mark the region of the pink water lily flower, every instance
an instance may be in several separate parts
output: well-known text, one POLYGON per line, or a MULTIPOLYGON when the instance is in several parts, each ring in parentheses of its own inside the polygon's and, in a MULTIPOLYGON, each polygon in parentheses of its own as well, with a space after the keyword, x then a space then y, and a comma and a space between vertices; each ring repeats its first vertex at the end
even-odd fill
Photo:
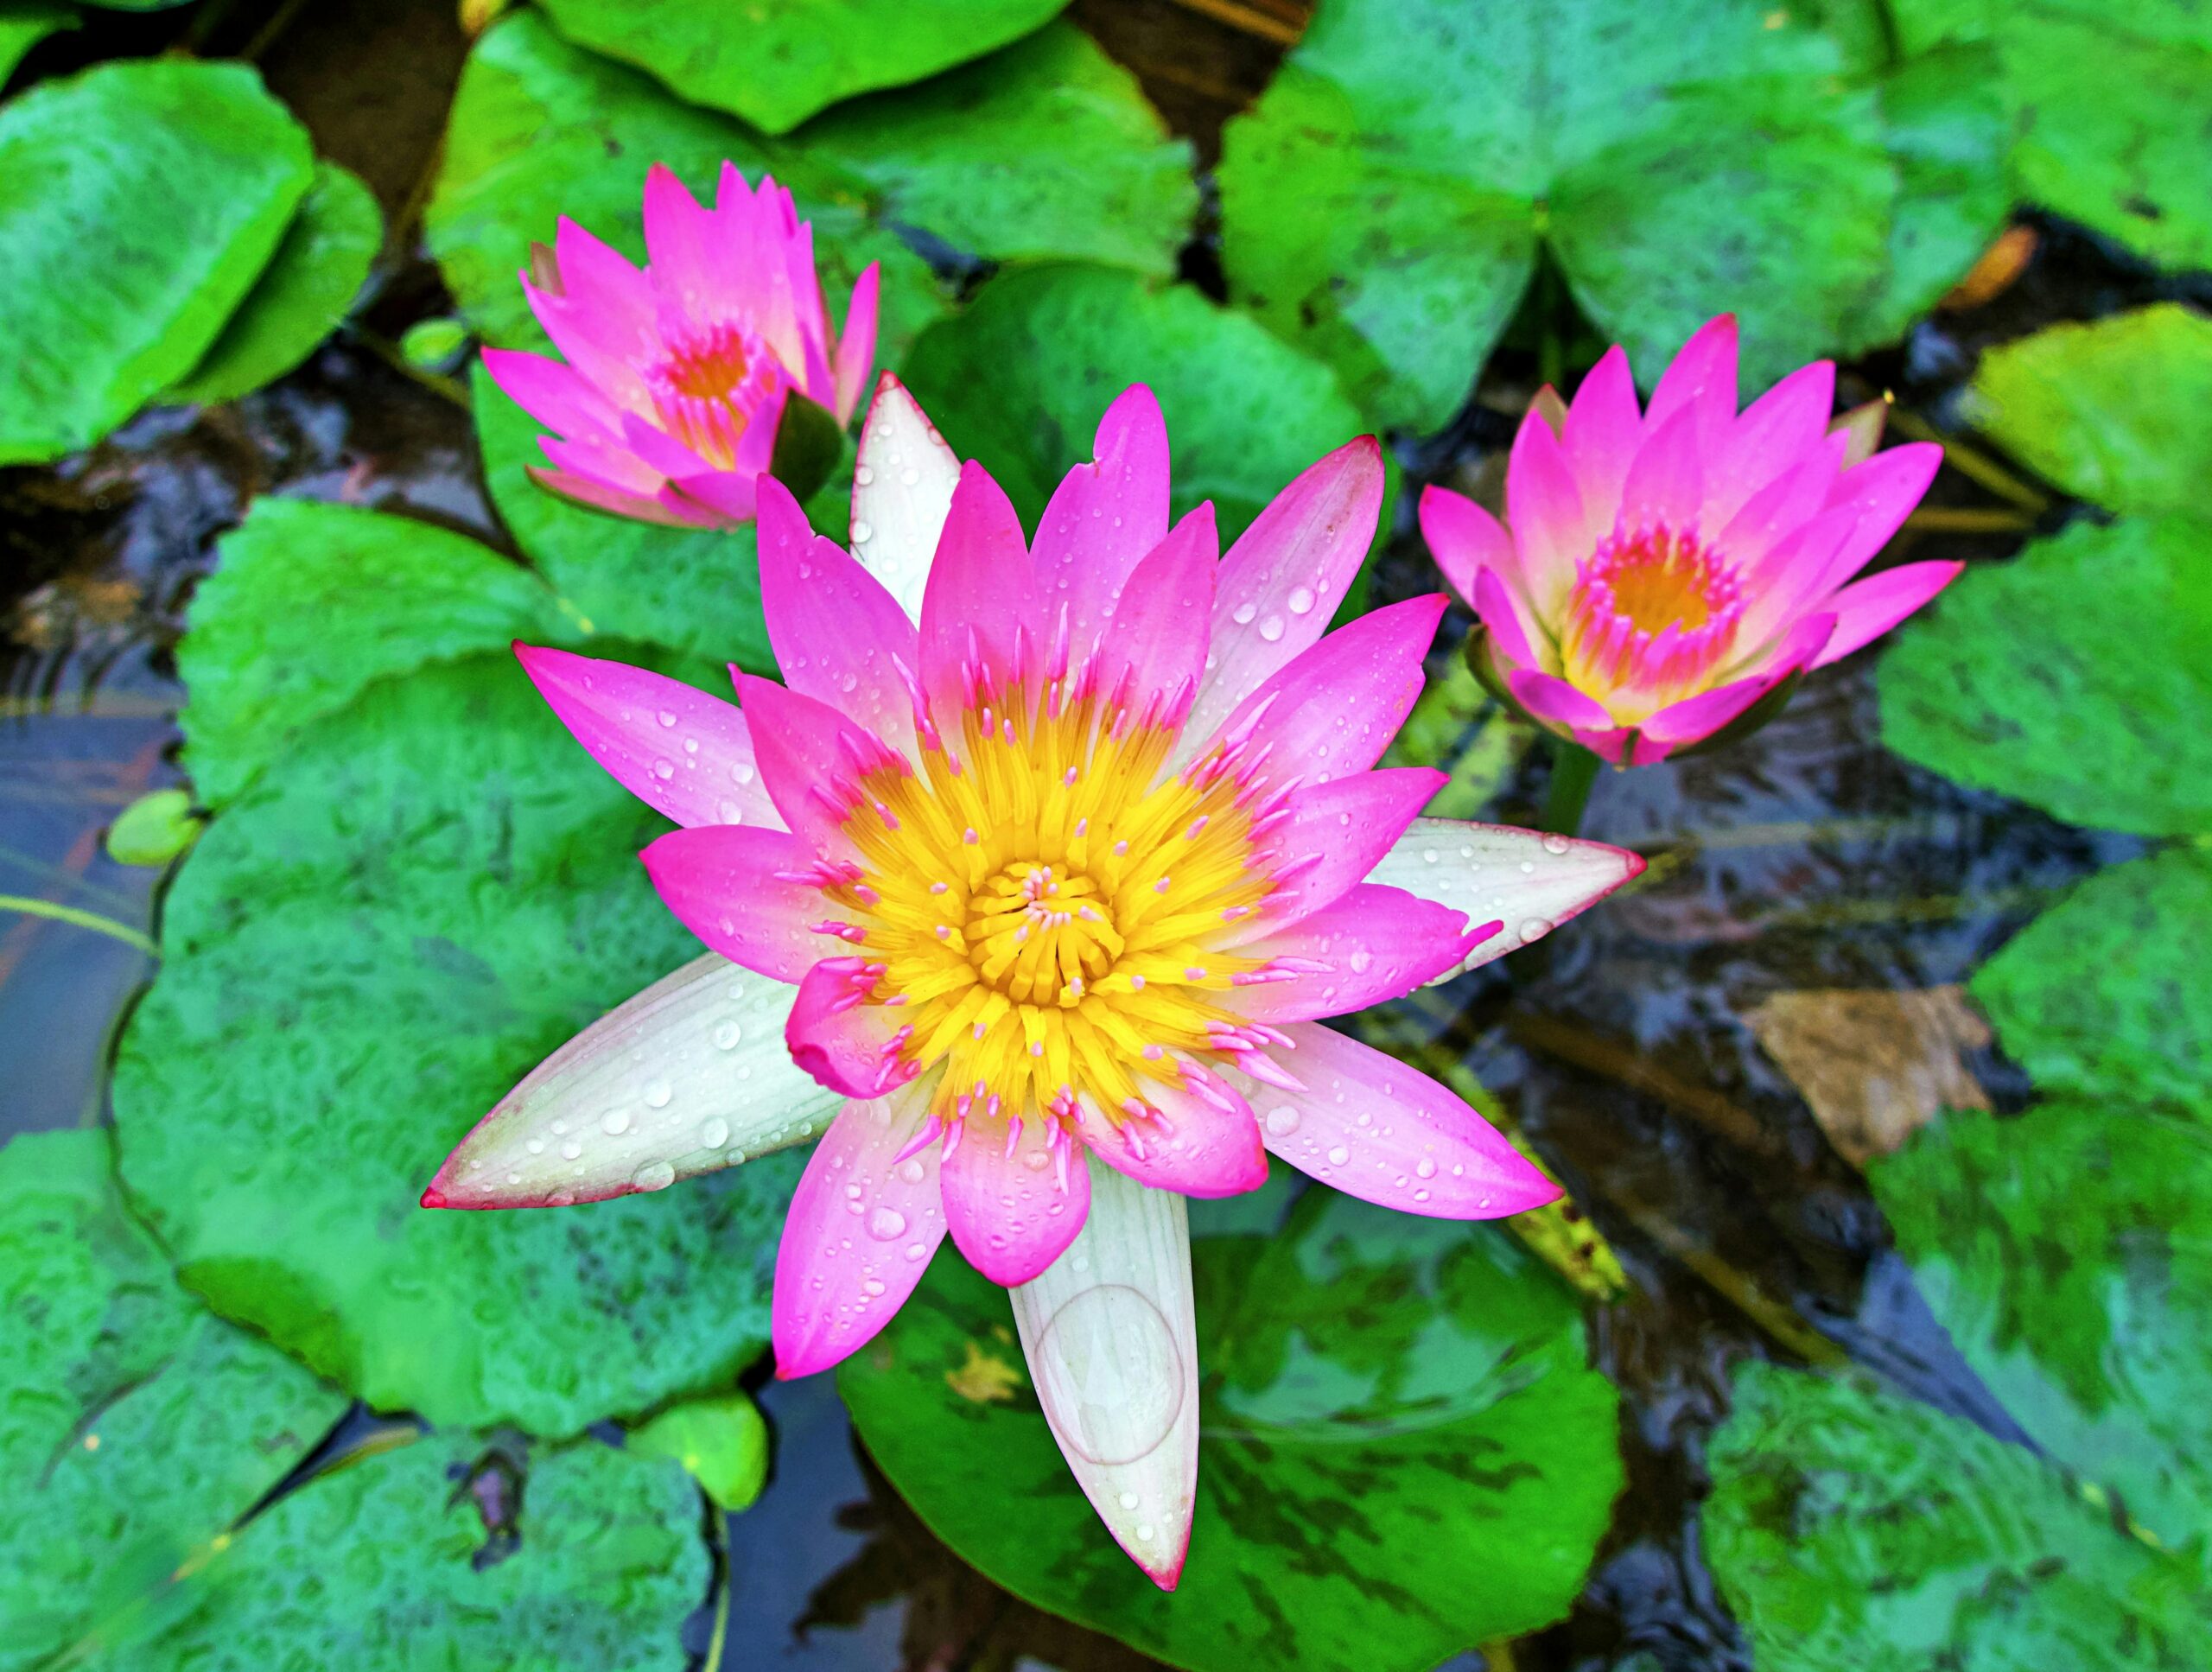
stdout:
POLYGON ((1557 1189, 1459 1097, 1321 1023, 1535 939, 1637 873, 1637 856, 1590 842, 1416 817, 1443 774, 1375 765, 1418 693, 1441 594, 1384 607, 1324 636, 1375 531, 1384 482, 1377 444, 1357 440, 1307 469, 1221 556, 1211 505, 1170 525, 1168 439, 1153 396, 1131 388, 1103 416, 1091 461, 1065 478, 1032 541, 989 474, 958 463, 904 389, 887 376, 862 430, 849 550, 816 535, 773 478, 761 482, 761 601, 785 684, 737 674, 741 709, 645 671, 549 649, 518 652, 541 692, 601 765, 680 826, 643 855, 664 901, 712 950, 586 1030, 524 1079, 452 1154, 423 1199, 433 1207, 559 1205, 645 1190, 820 1135, 788 1216, 775 1271, 772 1338, 781 1376, 835 1365, 886 1325, 947 1234, 977 1269, 1008 1287, 1039 1402, 1082 1488, 1122 1547, 1164 1588, 1180 1575, 1195 1494, 1199 1383, 1184 1200, 1256 1188, 1273 1154, 1338 1189, 1419 1215, 1488 1218, 1553 1200, 1557 1189))
POLYGON ((1879 421, 1831 426, 1835 368, 1825 361, 1797 370, 1738 414, 1736 321, 1725 315, 1704 325, 1672 363, 1641 412, 1624 351, 1615 346, 1587 376, 1569 407, 1546 389, 1523 420, 1508 461, 1506 527, 1462 494, 1431 486, 1420 505, 1422 530, 1446 578, 1481 618, 1486 671, 1533 718, 1618 766, 1650 764, 1712 735, 1796 677, 1859 649, 1934 597, 1962 568, 1948 562, 1911 563, 1854 582, 1922 498, 1941 462, 1940 447, 1915 443, 1874 455, 1879 421))
POLYGON ((550 251, 539 245, 521 283, 533 312, 563 359, 493 347, 483 352, 486 370, 509 397, 557 434, 540 439, 551 468, 531 467, 540 485, 586 505, 639 519, 688 526, 730 526, 753 520, 758 479, 768 469, 788 402, 798 397, 828 410, 841 425, 850 419, 873 365, 879 270, 870 264, 855 284, 841 335, 833 336, 816 270, 810 224, 798 220, 791 194, 765 176, 756 192, 734 164, 724 162, 715 208, 703 209, 672 171, 656 164, 647 175, 642 211, 649 263, 643 270, 564 216, 550 251))

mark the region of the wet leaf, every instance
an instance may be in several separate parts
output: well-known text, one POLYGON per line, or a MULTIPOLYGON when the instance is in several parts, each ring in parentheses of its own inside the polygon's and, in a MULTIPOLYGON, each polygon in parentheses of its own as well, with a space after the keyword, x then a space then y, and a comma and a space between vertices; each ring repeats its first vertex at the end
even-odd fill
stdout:
POLYGON ((2212 524, 2176 516, 2097 525, 2084 522, 2030 545, 2014 563, 1973 569, 1902 633, 1879 669, 1883 732, 1890 747, 1958 781, 2024 799, 2076 824, 2158 835, 2212 832, 2212 524))
POLYGON ((737 663, 758 673, 775 670, 760 608, 755 531, 750 525, 731 530, 679 529, 622 518, 577 505, 538 486, 526 473, 546 463, 537 442, 544 429, 502 392, 480 365, 472 372, 471 386, 487 487, 503 521, 558 594, 571 630, 657 642, 737 663))
POLYGON ((1471 1643, 1531 1629, 1565 1614, 1620 1485, 1612 1389, 1588 1368, 1580 1316, 1570 1294, 1500 1230, 1398 1216, 1316 1187, 1302 1200, 1284 1235, 1202 1237, 1194 1245, 1204 1382, 1204 1440, 1195 1534, 1178 1592, 1166 1601, 1113 1544, 1071 1478, 1025 1378, 1001 1401, 967 1398, 947 1383, 978 1348, 995 1356, 1011 1311, 1003 1294, 954 1258, 941 1258, 889 1331, 842 1370, 839 1384, 873 1455, 936 1534, 1015 1594, 1197 1672, 1219 1668, 1422 1669, 1471 1643))
POLYGON ((1888 1154, 1944 1109, 1987 1109, 1987 1097, 1962 1059, 1962 1054, 1989 1044, 1989 1027, 1967 1006, 1959 988, 1942 987, 1924 990, 1850 989, 1791 991, 1774 995, 1744 1018, 1761 1044, 1799 1090, 1839 1154, 1862 1170, 1873 1157, 1888 1154))
POLYGON ((245 66, 150 58, 104 64, 68 79, 42 84, 0 107, 0 265, 10 277, 1 289, 0 463, 46 461, 92 443, 200 362, 270 262, 315 174, 308 137, 245 66))
POLYGON ((777 1232, 799 1160, 776 1156, 670 1191, 570 1209, 472 1213, 420 1210, 417 1196, 452 1145, 527 1071, 585 1023, 697 953, 696 943, 658 904, 633 855, 664 824, 589 764, 503 652, 387 677, 302 729, 288 751, 214 821, 171 889, 165 919, 165 968, 123 1042, 114 1094, 125 1172, 191 1287, 384 1409, 412 1408, 443 1423, 509 1422, 555 1436, 733 1377, 764 1345, 777 1232))
POLYGON ((1277 331, 1329 359, 1370 414, 1389 423, 1433 429, 1461 403, 1548 244, 1584 310, 1653 375, 1705 316, 1741 309, 1746 384, 1766 383, 1821 348, 1854 348, 1895 334, 1968 269, 2009 207, 1995 175, 2003 126, 1967 56, 1886 85, 1847 75, 1837 42, 1788 12, 1751 3, 1673 9, 1532 0, 1474 11, 1447 0, 1346 0, 1324 8, 1254 112, 1229 124, 1221 172, 1224 260, 1234 291, 1277 331))
POLYGON ((235 398, 289 373, 343 319, 359 294, 384 237, 382 218, 375 199, 357 175, 327 161, 318 165, 315 178, 270 264, 202 361, 162 397, 167 401, 213 404, 235 398))
POLYGON ((1984 353, 1970 391, 1966 415, 2017 458, 2071 493, 2123 512, 2202 512, 2207 476, 2212 474, 2212 321, 2177 304, 2163 304, 2085 324, 2059 324, 1984 353))
POLYGON ((2212 1407, 2203 1395, 2212 1383, 2212 1137, 2200 1105, 2188 1115, 2166 1116, 2107 1100, 2055 1100, 2010 1122, 1989 1116, 1950 1116, 1871 1172, 1872 1183, 1931 1309, 2003 1407, 2056 1461, 2101 1487, 2164 1544, 2202 1562, 2212 1553, 2212 1407))
POLYGON ((1703 1516, 1705 1549, 1728 1606, 1745 1628, 1762 1672, 1856 1672, 1872 1665, 2012 1672, 2188 1672, 2212 1656, 2212 1619, 2192 1565, 2117 1529, 2111 1511, 2026 1448, 2001 1440, 1957 1418, 1872 1386, 1754 1363, 1737 1374, 1734 1414, 1714 1436, 1707 1459, 1715 1484, 1703 1516))
POLYGON ((2208 135, 2212 132, 2212 33, 2190 0, 2144 0, 2120 9, 2067 0, 1897 0, 1892 10, 1901 48, 1916 54, 1940 42, 1986 42, 1996 51, 1999 69, 1990 83, 2019 116, 2018 137, 2010 155, 2010 169, 2019 195, 2119 239, 2163 265, 2188 268, 2212 263, 2212 183, 2202 164, 2208 135))
POLYGON ((760 1410, 744 1393, 735 1393, 688 1401, 662 1412, 627 1434, 626 1449, 642 1456, 671 1459, 680 1464, 721 1510, 742 1511, 758 1497, 766 1480, 770 1459, 770 1438, 760 1410))
POLYGON ((643 66, 693 102, 730 111, 772 133, 783 133, 828 105, 857 93, 917 81, 1023 35, 1049 20, 1067 0, 756 0, 737 28, 726 7, 708 0, 550 0, 548 9, 564 34, 585 46, 643 66))
POLYGON ((2005 1052, 2024 1066, 2044 1093, 2183 1107, 2197 1103, 2212 1078, 2212 991, 2203 976, 2205 947, 2212 937, 2212 855, 2179 848, 2104 871, 2078 886, 2066 900, 2029 925, 1974 976, 1971 990, 1997 1025, 2005 1052))
POLYGON ((168 788, 149 792, 132 802, 118 815, 106 833, 105 846, 109 856, 120 864, 155 867, 163 866, 191 846, 203 823, 194 811, 192 795, 183 789, 168 788))
POLYGON ((472 540, 420 522, 358 508, 264 497, 255 501, 245 523, 221 541, 219 568, 200 588, 178 662, 191 696, 181 720, 188 737, 185 758, 202 800, 213 806, 231 800, 268 763, 281 755, 301 728, 343 706, 378 679, 404 674, 434 660, 505 645, 515 637, 567 636, 550 595, 537 577, 472 540))
POLYGON ((1097 420, 1113 398, 1131 383, 1147 383, 1160 399, 1174 453, 1174 511, 1179 516, 1202 500, 1213 499, 1225 544, 1301 470, 1365 427, 1326 367, 1284 346, 1243 315, 1216 308, 1188 287, 1159 287, 1132 273, 1082 264, 1054 264, 1001 273, 960 315, 933 327, 917 342, 906 370, 908 385, 957 453, 989 468, 1032 528, 1066 469, 1090 457, 1097 420))
POLYGON ((0 84, 4 84, 27 54, 41 41, 56 33, 79 27, 79 16, 71 7, 45 0, 0 0, 0 84))

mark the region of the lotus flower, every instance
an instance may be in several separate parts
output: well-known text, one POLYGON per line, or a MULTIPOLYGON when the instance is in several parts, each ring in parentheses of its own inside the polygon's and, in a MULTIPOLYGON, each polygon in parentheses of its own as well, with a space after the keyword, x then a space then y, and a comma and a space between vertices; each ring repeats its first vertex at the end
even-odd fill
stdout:
POLYGON ((1642 413, 1624 350, 1612 347, 1565 408, 1547 388, 1523 420, 1509 459, 1506 527, 1461 494, 1431 486, 1420 504, 1422 530, 1446 578, 1481 618, 1481 669, 1538 722, 1618 766, 1649 764, 1712 736, 1803 674, 1862 647, 1934 597, 1962 568, 1946 561, 1910 563, 1854 582, 1921 499, 1941 462, 1940 447, 1914 443, 1873 456, 1879 421, 1830 425, 1835 369, 1826 361, 1802 367, 1738 414, 1736 321, 1726 315, 1700 327, 1663 375, 1642 413))
POLYGON ((788 403, 796 396, 830 410, 840 426, 850 419, 870 371, 875 339, 878 268, 871 264, 855 285, 841 337, 832 340, 814 260, 810 225, 798 220, 791 194, 764 176, 756 193, 734 165, 724 162, 715 209, 702 209, 672 171, 657 164, 647 176, 642 212, 649 264, 644 270, 564 217, 550 252, 538 245, 521 283, 535 315, 565 360, 499 348, 483 352, 487 372, 517 404, 558 433, 540 442, 552 468, 531 468, 541 486, 583 504, 633 518, 684 526, 732 526, 754 519, 757 483, 771 463, 788 403))
POLYGON ((1210 505, 1170 525, 1167 436, 1152 395, 1132 388, 1103 416, 1095 455, 1058 486, 1033 544, 992 477, 955 459, 905 391, 887 376, 862 430, 849 551, 814 534, 780 483, 760 483, 762 607, 787 686, 737 673, 741 709, 648 671, 548 649, 518 652, 551 706, 605 769, 680 826, 643 854, 653 886, 712 951, 601 1020, 527 1077, 454 1151, 423 1199, 456 1209, 564 1205, 645 1190, 822 1134, 791 1205, 776 1266, 771 1334, 781 1376, 824 1370, 868 1342, 901 1306, 946 1233, 978 1270, 1008 1287, 1040 1404, 1083 1489, 1122 1545, 1163 1588, 1175 1585, 1190 1535, 1199 1389, 1184 1200, 1255 1189, 1273 1154, 1338 1189, 1415 1214, 1480 1219, 1544 1204, 1557 1189, 1459 1097, 1320 1023, 1535 939, 1638 872, 1630 853, 1521 830, 1416 817, 1443 774, 1374 766, 1416 696, 1442 595, 1394 605, 1323 635, 1374 533, 1384 483, 1377 444, 1358 440, 1309 467, 1221 557, 1210 505))

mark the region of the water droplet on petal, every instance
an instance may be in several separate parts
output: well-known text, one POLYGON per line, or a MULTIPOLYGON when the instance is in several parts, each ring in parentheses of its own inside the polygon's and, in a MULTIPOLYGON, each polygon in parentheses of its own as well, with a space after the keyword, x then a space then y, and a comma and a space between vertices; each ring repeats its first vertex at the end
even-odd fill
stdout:
POLYGON ((1232 620, 1238 626, 1249 625, 1255 618, 1257 613, 1255 605, 1248 601, 1238 605, 1232 613, 1232 620))
POLYGON ((1563 855, 1568 851, 1571 844, 1567 836, 1558 833, 1547 833, 1542 839, 1542 845, 1547 852, 1555 855, 1563 855))
POLYGON ((632 1123, 631 1115, 627 1108, 619 1108, 607 1110, 601 1118, 601 1129, 609 1135, 618 1135, 628 1130, 632 1123))
POLYGON ((705 1122, 700 1129, 700 1140, 703 1147, 709 1149, 719 1149, 728 1143, 731 1135, 730 1127, 726 1121, 717 1117, 705 1122))
POLYGON ((869 465, 861 464, 855 469, 855 480, 856 485, 864 486, 871 484, 874 477, 874 469, 869 465))
POLYGON ((1135 1510, 1141 1501, 1139 1495, 1135 1491, 1125 1491, 1118 1495, 1118 1503, 1123 1510, 1135 1510))
POLYGON ((870 1235, 878 1240, 887 1242, 895 1239, 906 1230, 907 1222, 905 1214, 889 1205, 879 1205, 869 1217, 867 1227, 870 1235))
POLYGON ((664 1160, 642 1166, 632 1176, 632 1183, 641 1191, 651 1192, 666 1188, 675 1181, 676 1170, 672 1164, 664 1160))
POLYGON ((1286 1136, 1295 1131, 1300 1123, 1300 1111, 1292 1105, 1283 1104, 1268 1110, 1265 1116, 1265 1123, 1268 1133, 1275 1137, 1286 1136))
POLYGON ((1533 942, 1551 932, 1554 925, 1550 920, 1539 917, 1533 917, 1523 921, 1519 927, 1520 938, 1523 944, 1533 942))
POLYGON ((1032 1363, 1037 1370, 1036 1392, 1062 1442, 1091 1462, 1109 1465, 1134 1462, 1156 1450, 1173 1427, 1185 1397, 1185 1366, 1173 1334, 1159 1311, 1143 1294, 1125 1285, 1103 1285, 1081 1291, 1054 1313, 1042 1332, 1032 1363))
POLYGON ((647 1084, 642 1094, 645 1101, 651 1108, 658 1109, 666 1107, 672 1099, 673 1088, 666 1079, 656 1079, 647 1084))
POLYGON ((1433 1178, 1438 1169, 1433 1160, 1425 1156, 1417 1164, 1415 1169, 1416 1175, 1424 1179, 1433 1178))
POLYGON ((865 544, 872 537, 874 531, 872 525, 865 520, 855 520, 851 525, 851 538, 855 545, 865 544))
POLYGON ((717 1026, 713 1035, 714 1043, 719 1048, 726 1051, 734 1048, 742 1038, 742 1027, 736 1020, 725 1020, 717 1026))
POLYGON ((674 712, 664 709, 658 712, 658 723, 664 728, 672 728, 677 723, 677 716, 674 712))
POLYGON ((1287 607, 1293 614, 1302 616, 1309 613, 1317 601, 1314 593, 1307 587, 1300 586, 1293 590, 1287 600, 1287 607))
POLYGON ((1345 1146, 1338 1145, 1328 1151, 1326 1158, 1331 1166, 1342 1167, 1347 1164, 1350 1159, 1350 1151, 1345 1146))
POLYGON ((1280 640, 1286 629, 1286 625, 1281 616, 1271 613, 1260 623, 1258 631, 1264 640, 1271 643, 1280 640))

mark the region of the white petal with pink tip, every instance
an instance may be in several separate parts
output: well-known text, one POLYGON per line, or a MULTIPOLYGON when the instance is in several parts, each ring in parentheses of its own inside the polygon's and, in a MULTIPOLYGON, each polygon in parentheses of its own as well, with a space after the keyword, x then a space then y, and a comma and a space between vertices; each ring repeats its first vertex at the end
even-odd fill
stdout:
POLYGON ((887 373, 880 380, 860 438, 850 522, 851 550, 918 623, 925 583, 960 474, 959 461, 912 396, 897 379, 887 373))

